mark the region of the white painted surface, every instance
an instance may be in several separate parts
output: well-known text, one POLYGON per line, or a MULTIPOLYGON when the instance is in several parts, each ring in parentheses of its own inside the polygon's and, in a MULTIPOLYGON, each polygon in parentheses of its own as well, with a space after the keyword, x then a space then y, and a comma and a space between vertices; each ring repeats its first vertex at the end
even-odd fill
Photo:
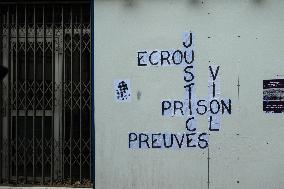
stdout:
MULTIPOLYGON (((262 80, 276 78, 277 73, 284 75, 283 57, 284 53, 283 41, 284 21, 284 1, 278 0, 202 0, 163 0, 95 0, 95 93, 96 161, 96 189, 152 189, 156 188, 169 189, 207 188, 207 150, 196 149, 176 150, 159 150, 155 149, 143 150, 128 150, 128 132, 171 132, 175 133, 184 131, 184 118, 166 118, 161 116, 160 103, 162 99, 178 99, 183 97, 182 68, 174 67, 142 68, 137 66, 136 51, 146 49, 152 50, 159 49, 173 49, 181 47, 182 32, 190 30, 195 33, 196 75, 197 97, 207 97, 208 66, 210 62, 221 66, 220 71, 221 96, 232 98, 232 115, 223 117, 221 123, 221 130, 210 135, 210 188, 227 189, 248 188, 252 189, 283 188, 284 184, 284 129, 283 114, 267 114, 262 111, 262 80), (127 77, 131 80, 132 94, 132 103, 116 103, 113 99, 113 80, 127 77), (239 75, 240 81, 240 99, 237 98, 237 79, 239 75), (142 93, 139 101, 136 97, 138 91, 142 93)), ((205 131, 207 127, 207 116, 198 118, 198 130, 205 131)))

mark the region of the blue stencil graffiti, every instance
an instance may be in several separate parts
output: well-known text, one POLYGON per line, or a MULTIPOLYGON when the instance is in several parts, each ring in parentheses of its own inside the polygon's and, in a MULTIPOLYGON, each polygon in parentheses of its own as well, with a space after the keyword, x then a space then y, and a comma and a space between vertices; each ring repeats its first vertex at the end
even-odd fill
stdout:
POLYGON ((130 85, 130 81, 129 79, 126 79, 122 80, 115 80, 114 83, 115 94, 115 98, 117 102, 130 102, 131 100, 131 94, 130 85))

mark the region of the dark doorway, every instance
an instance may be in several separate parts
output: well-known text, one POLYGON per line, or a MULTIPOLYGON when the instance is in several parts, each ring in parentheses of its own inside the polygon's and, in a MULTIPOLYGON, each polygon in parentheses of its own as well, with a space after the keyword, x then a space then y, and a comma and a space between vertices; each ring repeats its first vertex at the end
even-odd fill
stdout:
POLYGON ((91 156, 91 74, 91 27, 90 2, 86 1, 37 1, 33 2, 27 1, 0 3, 0 49, 0 63, 8 68, 9 72, 2 82, 1 116, 0 143, 1 150, 0 159, 0 180, 2 184, 23 184, 91 186, 92 175, 91 156))

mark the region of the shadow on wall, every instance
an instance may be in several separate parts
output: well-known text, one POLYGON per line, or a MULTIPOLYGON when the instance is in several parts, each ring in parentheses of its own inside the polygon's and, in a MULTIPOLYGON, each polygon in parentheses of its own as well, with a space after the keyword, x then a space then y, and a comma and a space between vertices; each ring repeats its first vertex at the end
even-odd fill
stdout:
POLYGON ((253 2, 257 3, 261 3, 265 1, 266 0, 253 0, 253 2))
MULTIPOLYGON (((199 5, 205 3, 207 3, 205 2, 209 0, 188 0, 190 4, 195 5, 199 5)), ((261 3, 265 2, 265 0, 250 0, 254 3, 261 3)))
POLYGON ((204 1, 200 0, 189 0, 190 3, 194 5, 197 5, 202 3, 204 1))
MULTIPOLYGON (((130 7, 132 7, 136 5, 138 1, 139 0, 121 0, 123 1, 125 6, 130 7)), ((97 1, 118 1, 116 0, 94 0, 97 1)))
POLYGON ((124 0, 126 6, 131 7, 132 7, 138 2, 135 0, 124 0))
MULTIPOLYGON (((193 5, 197 5, 205 3, 209 1, 210 0, 188 0, 189 3, 193 5)), ((129 6, 133 6, 136 5, 139 0, 121 0, 124 1, 125 5, 129 6)), ((262 3, 266 1, 267 0, 251 0, 251 2, 256 3, 262 3)), ((105 0, 95 0, 98 1, 107 1, 105 0)), ((171 0, 173 2, 177 2, 179 1, 171 0)), ((166 0, 161 0, 161 2, 163 2, 166 0)), ((117 1, 115 0, 108 0, 111 1, 117 1)), ((219 2, 221 2, 220 0, 219 2)))

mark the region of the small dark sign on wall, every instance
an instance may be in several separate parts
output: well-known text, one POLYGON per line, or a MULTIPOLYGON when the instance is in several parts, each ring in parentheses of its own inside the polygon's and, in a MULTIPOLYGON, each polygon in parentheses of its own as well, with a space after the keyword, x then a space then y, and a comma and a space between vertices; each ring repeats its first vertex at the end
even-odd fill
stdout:
POLYGON ((272 79, 270 80, 263 80, 263 111, 267 112, 268 113, 284 113, 284 79, 272 79))

